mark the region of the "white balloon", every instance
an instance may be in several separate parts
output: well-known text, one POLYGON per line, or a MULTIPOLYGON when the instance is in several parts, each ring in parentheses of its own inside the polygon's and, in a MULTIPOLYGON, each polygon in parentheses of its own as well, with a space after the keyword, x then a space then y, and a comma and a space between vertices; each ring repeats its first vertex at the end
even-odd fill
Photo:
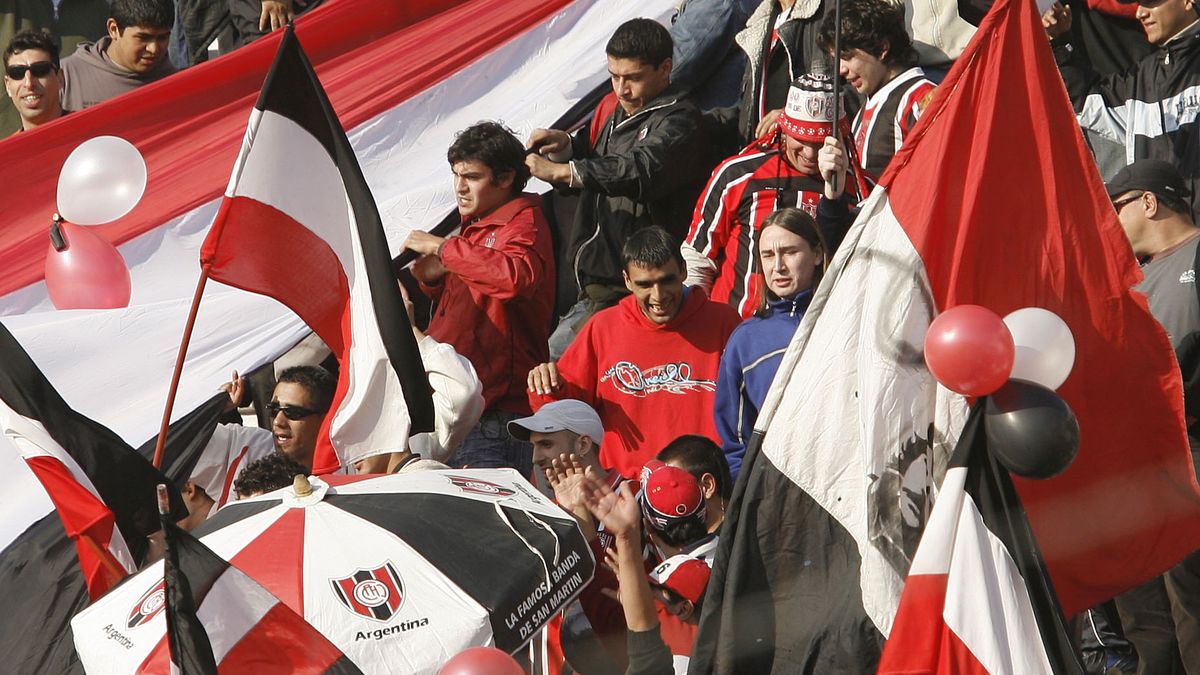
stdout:
POLYGON ((1074 339, 1069 327, 1057 314, 1042 308, 1028 307, 1014 311, 1003 319, 1013 337, 1016 350, 1011 378, 1035 382, 1053 390, 1062 385, 1070 374, 1074 362, 1076 350, 1074 339))
POLYGON ((145 162, 137 148, 124 139, 113 136, 100 136, 88 140, 76 147, 67 158, 60 173, 57 192, 58 212, 66 221, 82 225, 97 225, 113 221, 127 214, 139 201, 145 190, 147 175, 145 162))

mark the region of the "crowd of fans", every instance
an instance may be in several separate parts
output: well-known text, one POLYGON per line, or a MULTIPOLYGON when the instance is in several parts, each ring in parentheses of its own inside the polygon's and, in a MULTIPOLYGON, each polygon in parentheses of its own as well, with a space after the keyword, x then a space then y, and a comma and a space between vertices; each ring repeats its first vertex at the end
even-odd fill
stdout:
MULTIPOLYGON (((612 89, 579 132, 540 128, 522 140, 498 122, 480 122, 453 138, 447 154, 462 225, 454 237, 413 232, 401 246, 419 257, 400 276, 402 292, 422 292, 434 307, 428 319, 406 303, 435 396, 437 429, 411 438, 408 451, 363 459, 353 470, 374 473, 457 467, 511 467, 533 479, 576 519, 603 565, 562 628, 562 648, 577 672, 671 673, 687 662, 723 516, 755 422, 780 361, 854 215, 929 104, 944 68, 923 70, 906 26, 924 26, 918 9, 883 0, 842 0, 840 27, 825 3, 797 0, 683 0, 672 28, 638 18, 619 26, 605 48, 612 89), (531 176, 554 187, 544 196, 524 192, 531 176), (561 277, 579 294, 555 308, 561 277)), ((1081 124, 1146 279, 1138 289, 1173 338, 1190 395, 1200 359, 1200 299, 1194 282, 1200 239, 1192 217, 1200 195, 1200 29, 1192 0, 1090 0, 1052 7, 1041 17, 1081 124)), ((317 2, 253 0, 95 0, 64 4, 51 21, 31 17, 0 25, 38 28, 4 36, 5 85, 13 106, 0 117, 0 133, 27 131, 203 60, 214 37, 224 52, 280 25, 317 2)), ((221 424, 184 489, 194 526, 229 501, 290 485, 293 474, 310 469, 317 434, 333 395, 335 377, 313 360, 281 371, 264 406, 270 429, 221 424)), ((1092 672, 1200 672, 1200 564, 1194 556, 1167 574, 1080 618, 1082 649, 1092 672)), ((244 402, 246 385, 236 374, 228 386, 231 409, 244 402)), ((1188 415, 1200 415, 1200 397, 1188 397, 1188 415)))

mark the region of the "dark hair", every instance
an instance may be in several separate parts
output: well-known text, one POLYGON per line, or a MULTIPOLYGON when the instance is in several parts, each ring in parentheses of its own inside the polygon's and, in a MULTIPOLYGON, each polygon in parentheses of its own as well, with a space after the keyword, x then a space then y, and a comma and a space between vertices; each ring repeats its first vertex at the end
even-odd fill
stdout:
POLYGON ((657 459, 665 463, 675 462, 699 481, 705 473, 713 475, 716 481, 719 496, 727 500, 731 495, 733 486, 730 469, 723 451, 715 442, 705 436, 690 434, 681 436, 672 441, 661 451, 657 454, 657 459))
MULTIPOLYGON (((821 266, 815 270, 811 288, 815 288, 822 278, 823 270, 829 259, 830 252, 824 241, 818 225, 813 217, 803 210, 793 207, 786 207, 770 214, 762 223, 755 234, 754 247, 755 255, 754 264, 758 269, 761 264, 759 254, 759 243, 762 234, 769 226, 778 226, 802 238, 815 250, 819 247, 824 255, 821 266)), ((764 316, 768 313, 768 301, 780 299, 770 289, 766 283, 764 274, 760 274, 758 283, 761 283, 760 303, 755 315, 764 316)))
POLYGON ((708 535, 705 518, 700 512, 690 517, 671 523, 660 529, 651 524, 651 529, 663 542, 672 547, 680 548, 685 547, 702 539, 708 535))
POLYGON ((671 260, 677 261, 681 270, 687 269, 680 248, 681 243, 660 226, 650 226, 638 230, 627 239, 622 248, 621 255, 622 267, 627 270, 631 264, 649 269, 663 267, 671 260))
POLYGON ((659 23, 648 18, 635 18, 624 23, 617 28, 606 45, 606 54, 610 57, 618 59, 634 59, 645 65, 657 68, 673 55, 673 42, 669 31, 659 23))
POLYGON ((169 29, 173 27, 175 16, 175 9, 171 0, 113 0, 111 8, 110 17, 116 22, 119 33, 130 27, 143 27, 159 29, 169 29))
MULTIPOLYGON (((905 28, 904 6, 887 0, 843 0, 841 11, 841 54, 834 57, 844 56, 854 49, 859 49, 881 60, 884 64, 909 66, 917 64, 917 56, 910 37, 905 28)), ((817 45, 826 52, 832 54, 834 43, 835 24, 833 11, 824 16, 817 38, 817 45)))
POLYGON ((1151 191, 1155 196, 1160 206, 1166 207, 1169 210, 1177 214, 1182 214, 1191 215, 1191 207, 1181 198, 1151 191))
POLYGON ((462 161, 480 161, 492 171, 495 182, 502 173, 511 171, 514 175, 512 190, 513 194, 521 193, 528 181, 530 174, 525 162, 525 148, 510 129, 497 122, 482 121, 460 132, 447 151, 447 159, 452 166, 462 161))
POLYGON ((308 476, 309 470, 291 457, 280 452, 274 452, 247 465, 238 475, 234 482, 234 490, 241 498, 268 492, 292 485, 296 475, 308 476))
POLYGON ((277 379, 277 383, 293 383, 298 384, 305 388, 314 399, 314 405, 318 406, 322 411, 326 411, 332 402, 336 387, 336 378, 328 371, 318 366, 303 365, 286 368, 277 379))
POLYGON ((3 64, 7 67, 10 57, 17 53, 31 49, 45 51, 50 55, 50 59, 56 70, 60 68, 60 47, 57 40, 50 33, 40 30, 30 30, 22 31, 13 36, 3 55, 3 64))

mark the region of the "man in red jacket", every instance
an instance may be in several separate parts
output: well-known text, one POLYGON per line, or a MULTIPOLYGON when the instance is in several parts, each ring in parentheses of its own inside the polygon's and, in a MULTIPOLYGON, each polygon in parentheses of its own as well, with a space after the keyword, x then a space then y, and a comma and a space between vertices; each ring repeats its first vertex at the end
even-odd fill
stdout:
POLYGON ((529 177, 523 144, 506 128, 495 122, 481 122, 461 132, 448 150, 462 226, 459 234, 445 239, 417 230, 402 245, 422 255, 410 268, 424 290, 438 304, 426 334, 451 345, 474 365, 484 389, 485 409, 478 425, 472 429, 449 463, 458 467, 513 467, 528 477, 532 469, 532 448, 528 442, 517 440, 508 433, 507 422, 531 413, 525 390, 525 373, 548 358, 547 341, 554 303, 554 262, 550 231, 538 196, 521 192, 529 177))
POLYGON ((716 439, 713 411, 720 355, 731 332, 741 319, 729 305, 709 301, 702 288, 684 288, 685 268, 677 240, 657 226, 638 230, 626 242, 621 254, 625 283, 631 294, 612 307, 597 313, 557 362, 542 363, 528 373, 529 399, 535 408, 555 398, 576 398, 590 405, 599 413, 606 432, 600 446, 601 465, 632 479, 656 452, 680 435, 696 433, 716 439))

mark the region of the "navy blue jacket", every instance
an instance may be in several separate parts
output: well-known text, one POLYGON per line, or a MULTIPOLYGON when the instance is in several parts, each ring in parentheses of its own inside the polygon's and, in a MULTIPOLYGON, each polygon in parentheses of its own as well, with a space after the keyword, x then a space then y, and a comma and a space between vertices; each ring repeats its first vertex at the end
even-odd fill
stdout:
POLYGON ((765 317, 753 316, 742 323, 732 332, 722 355, 717 383, 714 412, 715 422, 730 469, 732 477, 736 480, 757 416, 781 362, 783 355, 812 299, 812 289, 801 292, 792 298, 772 301, 769 305, 769 314, 765 317))

